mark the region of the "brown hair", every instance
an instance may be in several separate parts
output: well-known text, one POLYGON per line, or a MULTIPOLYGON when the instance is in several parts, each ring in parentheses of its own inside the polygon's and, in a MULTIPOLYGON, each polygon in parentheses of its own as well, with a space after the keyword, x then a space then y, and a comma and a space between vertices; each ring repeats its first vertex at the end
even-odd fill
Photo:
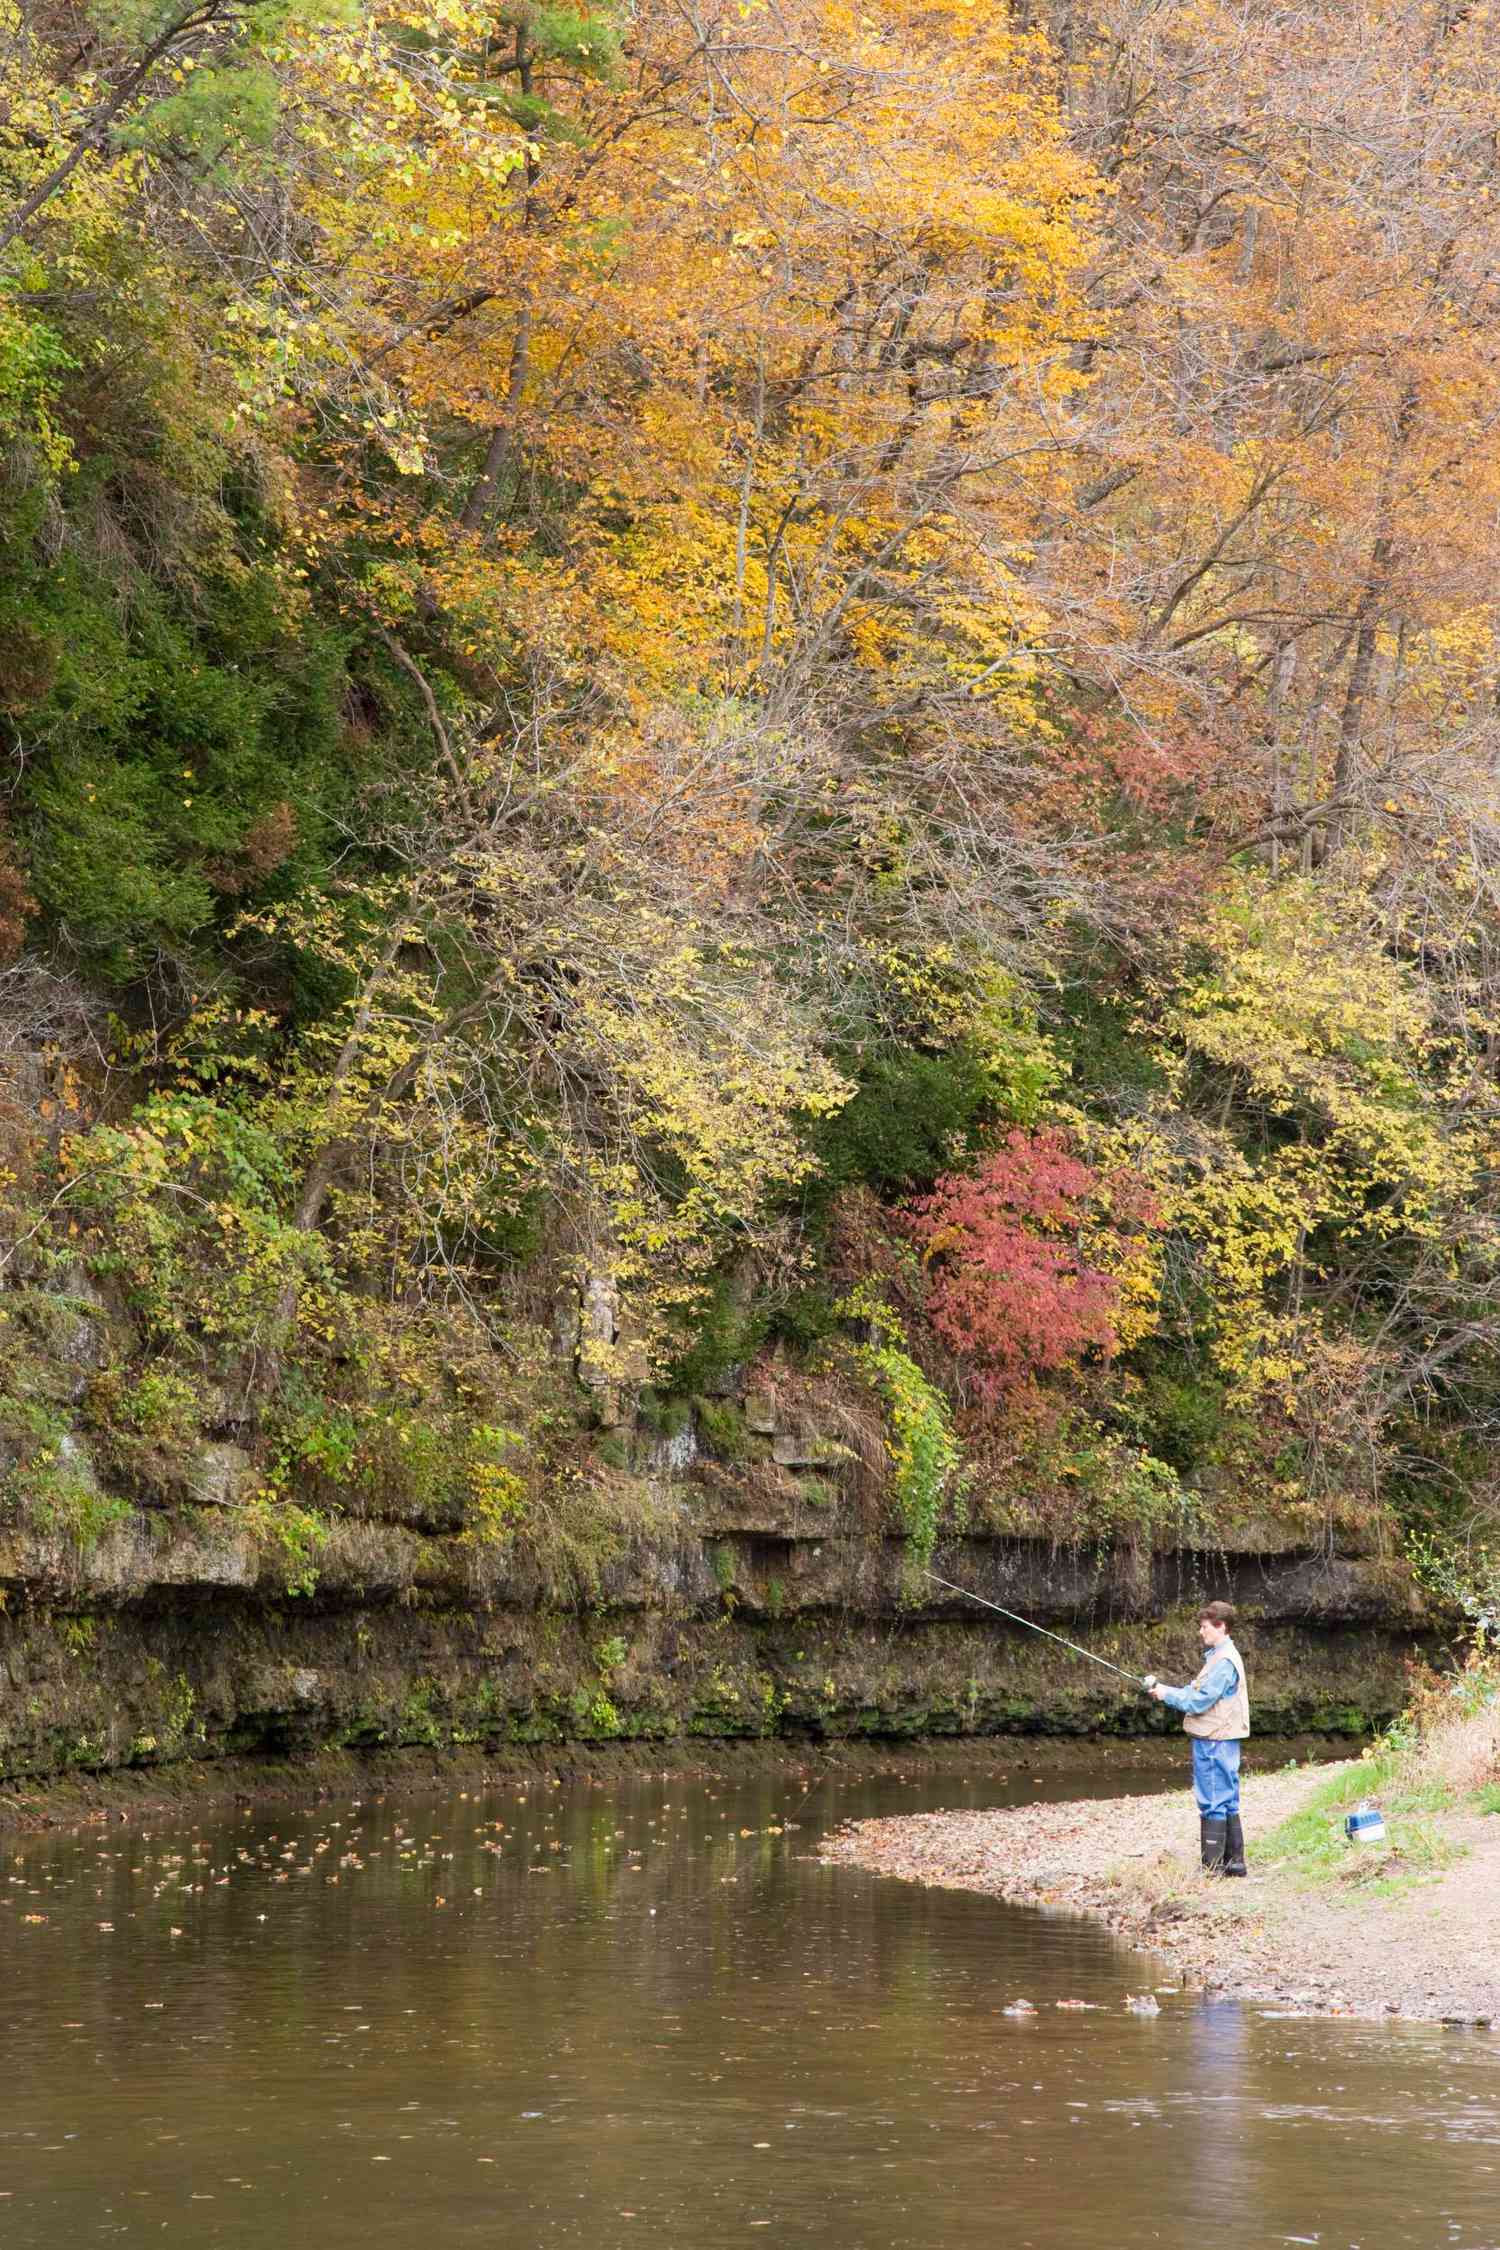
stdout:
POLYGON ((1233 1623, 1235 1613, 1232 1604, 1221 1600, 1214 1600, 1205 1604, 1199 1612, 1199 1622, 1206 1621, 1228 1629, 1233 1623))

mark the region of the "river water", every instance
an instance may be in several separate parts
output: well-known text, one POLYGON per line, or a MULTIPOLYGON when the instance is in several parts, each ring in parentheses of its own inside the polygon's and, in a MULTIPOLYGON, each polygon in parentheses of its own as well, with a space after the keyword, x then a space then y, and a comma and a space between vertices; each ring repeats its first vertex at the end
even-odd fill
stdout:
MULTIPOLYGON (((817 1864, 817 1834, 851 1815, 1039 1798, 1022 1750, 1009 1779, 927 1781, 579 1784, 245 1812, 180 1830, 111 1828, 14 1845, 1 1856, 0 2243, 7 2250, 74 2250, 94 2242, 278 2250, 304 2239, 322 2250, 702 2250, 763 2239, 840 2250, 1098 2250, 1115 2243, 1495 2250, 1500 2243, 1500 2040, 1482 2033, 1285 2018, 1161 1989, 1159 2015, 1127 2013, 1125 1996, 1164 1985, 1163 1969, 1086 1925, 817 1864), (1031 2019, 1001 2014, 1020 1995, 1037 2005, 1031 2019)), ((1046 1793, 1083 1794, 1076 1773, 1046 1793)))

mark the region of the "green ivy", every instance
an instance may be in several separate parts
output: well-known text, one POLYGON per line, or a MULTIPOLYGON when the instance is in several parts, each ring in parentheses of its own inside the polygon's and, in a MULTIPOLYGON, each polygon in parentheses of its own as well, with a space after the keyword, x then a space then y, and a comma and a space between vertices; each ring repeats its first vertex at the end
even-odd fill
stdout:
POLYGON ((966 1482, 962 1455, 945 1399, 902 1346, 904 1339, 895 1314, 864 1284, 844 1303, 845 1316, 861 1321, 873 1331, 870 1340, 855 1346, 855 1359, 882 1399, 887 1427, 887 1447, 893 1469, 893 1490, 897 1511, 909 1543, 909 1560, 920 1571, 930 1564, 946 1503, 961 1496, 966 1482))

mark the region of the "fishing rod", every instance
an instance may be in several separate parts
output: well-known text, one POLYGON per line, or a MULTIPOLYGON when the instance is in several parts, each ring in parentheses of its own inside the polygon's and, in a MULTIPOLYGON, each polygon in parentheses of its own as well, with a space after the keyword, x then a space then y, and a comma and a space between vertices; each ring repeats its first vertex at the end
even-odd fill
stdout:
POLYGON ((1139 1685, 1149 1686, 1153 1683, 1143 1676, 1133 1674, 1058 1634, 992 1601, 941 1577, 929 1569, 923 1574, 938 1584, 993 1611, 1033 1632, 1052 1639, 1071 1651, 1139 1685))

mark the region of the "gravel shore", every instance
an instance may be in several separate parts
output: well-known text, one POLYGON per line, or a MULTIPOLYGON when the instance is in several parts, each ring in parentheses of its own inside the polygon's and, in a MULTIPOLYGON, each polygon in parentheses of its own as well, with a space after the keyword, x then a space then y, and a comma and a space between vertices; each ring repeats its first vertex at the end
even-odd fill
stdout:
POLYGON ((1472 2023, 1500 2018, 1500 1950, 1495 1947, 1495 1898, 1500 1895, 1500 1819, 1453 1813, 1442 1820, 1445 1837, 1461 1855, 1438 1875, 1392 1888, 1379 1878, 1401 1872, 1398 1842, 1389 1857, 1370 1858, 1353 1846, 1347 1870, 1335 1882, 1311 1886, 1287 1868, 1256 1860, 1257 1844, 1341 1768, 1324 1766, 1246 1778, 1241 1795, 1251 1873, 1249 1881, 1206 1880, 1197 1867, 1197 1817, 1190 1791, 855 1822, 826 1840, 823 1858, 922 1884, 979 1891, 1015 1904, 1075 1913, 1100 1921, 1126 1942, 1159 1951, 1193 1984, 1244 2000, 1319 2013, 1406 2017, 1472 2023))

